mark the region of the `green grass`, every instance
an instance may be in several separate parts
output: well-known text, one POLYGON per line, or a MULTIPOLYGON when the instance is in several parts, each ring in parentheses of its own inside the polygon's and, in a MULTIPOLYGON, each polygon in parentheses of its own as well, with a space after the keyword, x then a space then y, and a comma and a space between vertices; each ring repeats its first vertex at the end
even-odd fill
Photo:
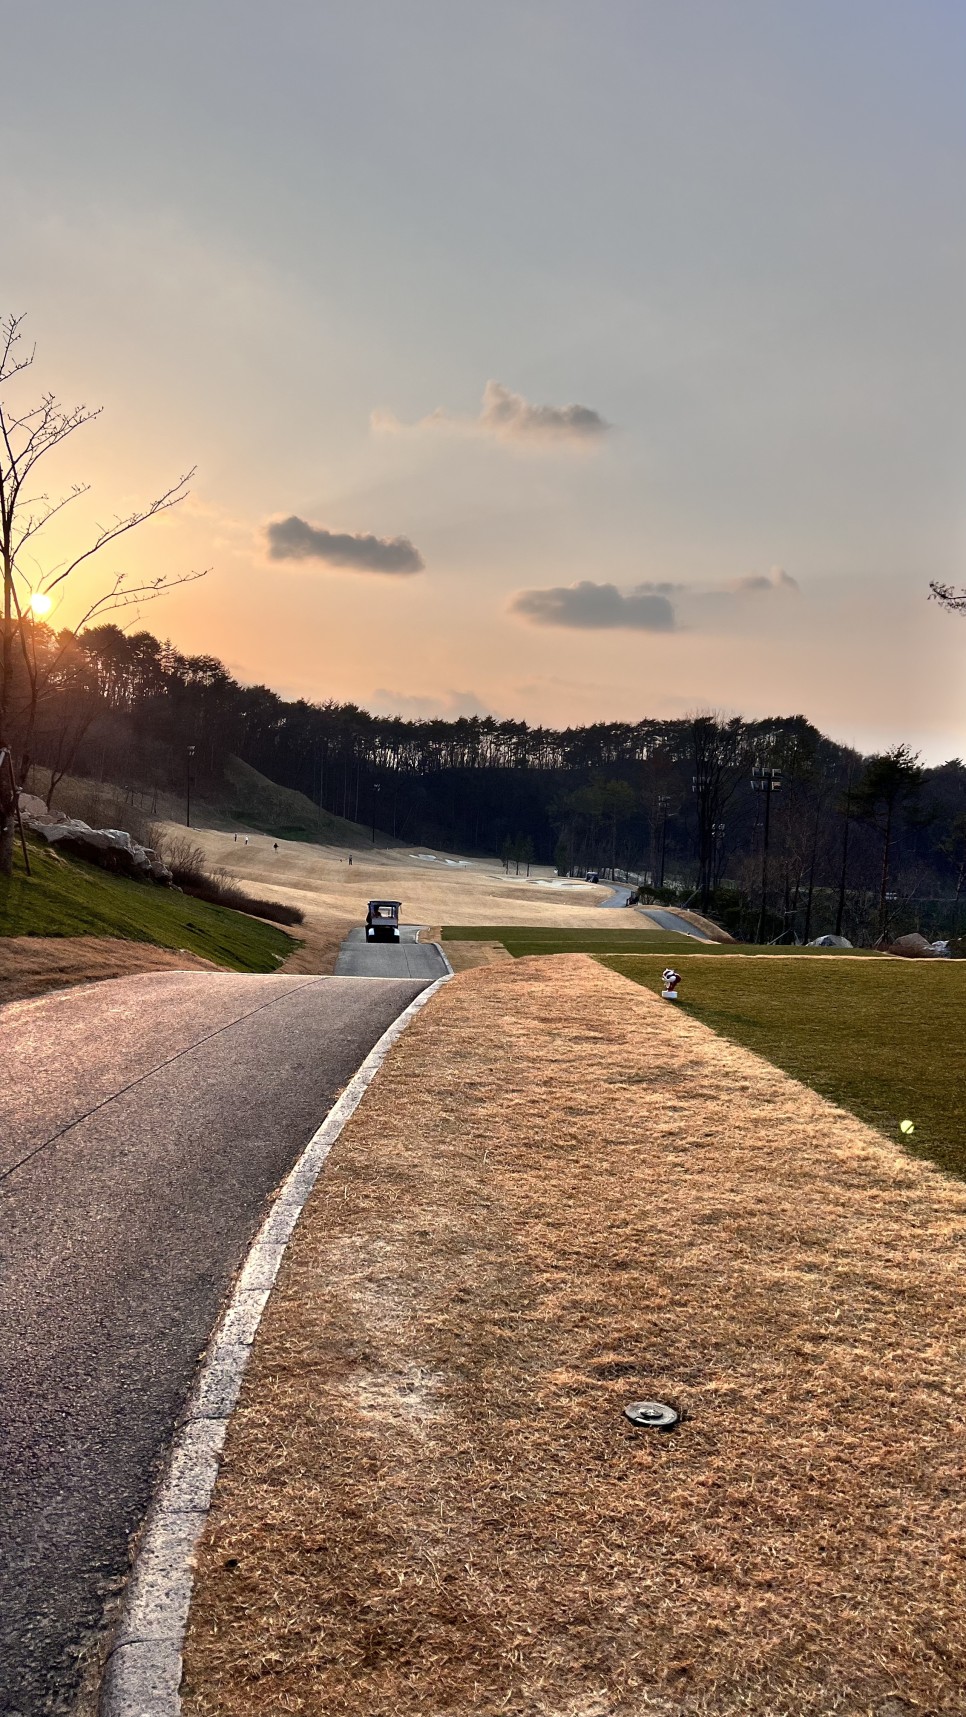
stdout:
POLYGON ((67 937, 89 935, 152 943, 162 947, 187 950, 235 971, 273 971, 297 943, 281 930, 229 909, 213 906, 168 889, 115 876, 77 860, 69 860, 36 843, 30 843, 32 875, 25 875, 21 855, 17 852, 13 879, 0 882, 0 935, 67 937))
MULTIPOLYGON (((916 1124, 909 1148, 961 1176, 966 1176, 966 1068, 960 1048, 966 1023, 966 962, 878 960, 758 962, 685 958, 674 961, 682 977, 679 1006, 723 1035, 752 1050, 901 1143, 898 1123, 906 1117, 916 1124)), ((663 957, 604 958, 602 964, 660 993, 663 957)))
MULTIPOLYGON (((344 846, 348 849, 364 850, 371 847, 371 828, 322 810, 301 792, 278 785, 238 758, 230 757, 226 766, 220 809, 232 820, 280 839, 344 846)), ((377 844, 381 847, 401 845, 381 831, 377 831, 377 844)), ((194 820, 200 826, 203 817, 200 813, 194 820)))
POLYGON ((848 952, 869 956, 870 950, 795 949, 763 947, 746 944, 705 942, 678 933, 630 928, 609 930, 545 928, 518 926, 445 926, 442 932, 442 940, 500 941, 515 958, 578 952, 600 955, 641 952, 676 959, 695 953, 721 955, 763 956, 805 954, 836 958, 848 952))

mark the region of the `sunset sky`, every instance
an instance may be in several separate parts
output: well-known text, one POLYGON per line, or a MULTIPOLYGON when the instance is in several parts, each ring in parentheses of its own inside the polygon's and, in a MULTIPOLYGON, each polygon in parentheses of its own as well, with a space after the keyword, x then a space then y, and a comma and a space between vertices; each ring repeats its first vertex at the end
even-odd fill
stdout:
MULTIPOLYGON (((105 410, 69 448, 55 477, 93 485, 35 567, 40 580, 90 523, 130 509, 196 464, 190 501, 107 557, 99 574, 212 569, 143 613, 143 623, 187 651, 219 654, 237 676, 293 694, 418 715, 483 711, 561 725, 717 708, 750 716, 804 712, 834 737, 871 749, 908 739, 932 761, 966 752, 966 622, 926 601, 929 579, 966 585, 966 9, 953 0, 254 0, 39 0, 4 9, 2 310, 23 312, 39 353, 29 386, 105 410)), ((57 621, 71 623, 79 600, 65 597, 57 621)))

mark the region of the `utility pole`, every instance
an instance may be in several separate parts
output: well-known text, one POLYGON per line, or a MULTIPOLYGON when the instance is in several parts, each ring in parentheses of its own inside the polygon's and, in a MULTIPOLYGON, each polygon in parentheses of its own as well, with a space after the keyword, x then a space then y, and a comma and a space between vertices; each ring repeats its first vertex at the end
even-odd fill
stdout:
POLYGON ((772 794, 780 790, 782 783, 780 770, 756 765, 753 769, 751 783, 753 791, 764 793, 764 816, 761 885, 761 902, 755 942, 762 944, 764 940, 766 909, 770 823, 770 806, 772 794))
POLYGON ((382 788, 380 782, 372 782, 372 844, 375 848, 376 832, 377 796, 382 788))
POLYGON ((187 747, 186 758, 186 827, 190 828, 191 794, 191 770, 192 760, 195 754, 196 747, 192 744, 187 747))

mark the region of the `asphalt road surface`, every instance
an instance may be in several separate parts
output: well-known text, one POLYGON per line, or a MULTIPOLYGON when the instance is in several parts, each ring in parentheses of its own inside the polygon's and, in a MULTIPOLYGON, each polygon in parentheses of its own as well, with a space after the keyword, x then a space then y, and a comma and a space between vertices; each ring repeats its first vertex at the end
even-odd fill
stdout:
POLYGON ((607 899, 599 903, 602 908, 626 908, 631 895, 635 891, 631 888, 621 885, 613 885, 611 896, 607 899))
POLYGON ((99 1649, 106 1606, 123 1584, 132 1536, 143 1517, 195 1368, 269 1198, 375 1041, 426 982, 194 973, 154 973, 67 991, 0 1010, 0 1626, 0 1714, 67 1713, 99 1649))
POLYGON ((339 976, 422 979, 423 983, 433 981, 445 975, 449 969, 435 943, 418 943, 417 938, 421 926, 416 925, 399 925, 400 943, 366 942, 364 926, 353 928, 340 947, 335 973, 339 976))
POLYGON ((646 907, 647 916, 656 922, 660 928, 689 936, 696 939, 708 942, 715 940, 708 933, 672 911, 650 907, 646 907))

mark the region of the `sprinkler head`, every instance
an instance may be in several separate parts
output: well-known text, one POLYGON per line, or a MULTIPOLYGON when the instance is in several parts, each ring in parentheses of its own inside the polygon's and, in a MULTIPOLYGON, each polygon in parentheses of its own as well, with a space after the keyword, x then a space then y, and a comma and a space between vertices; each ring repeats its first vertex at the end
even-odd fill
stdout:
POLYGON ((679 1414, 674 1408, 666 1404, 654 1401, 635 1401, 627 1404, 624 1408, 625 1417, 637 1427, 665 1430, 670 1429, 679 1422, 679 1414))

